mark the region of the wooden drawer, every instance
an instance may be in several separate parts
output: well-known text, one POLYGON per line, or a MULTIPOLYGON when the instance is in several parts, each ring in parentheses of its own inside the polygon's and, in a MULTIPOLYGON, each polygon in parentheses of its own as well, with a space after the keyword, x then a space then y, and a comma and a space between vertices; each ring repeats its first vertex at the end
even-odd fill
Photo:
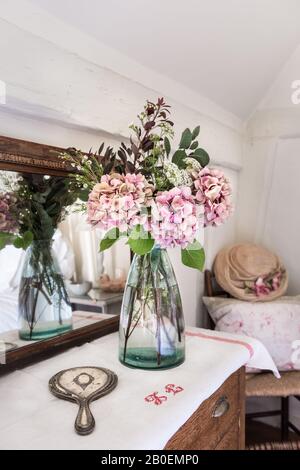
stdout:
POLYGON ((241 369, 230 376, 216 392, 204 402, 181 428, 176 433, 169 441, 165 448, 169 450, 197 450, 226 449, 236 449, 243 448, 244 442, 244 370, 241 369))
POLYGON ((231 426, 220 441, 215 448, 215 450, 236 450, 240 449, 239 438, 240 440, 240 432, 238 420, 235 420, 231 426))

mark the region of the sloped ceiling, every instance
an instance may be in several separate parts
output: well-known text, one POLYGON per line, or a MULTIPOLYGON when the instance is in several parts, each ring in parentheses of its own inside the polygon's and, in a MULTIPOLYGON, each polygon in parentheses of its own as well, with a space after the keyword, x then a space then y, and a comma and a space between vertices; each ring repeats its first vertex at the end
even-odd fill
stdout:
POLYGON ((30 2, 44 9, 73 27, 92 36, 98 41, 118 51, 152 70, 175 80, 209 99, 245 121, 263 97, 287 60, 300 42, 300 0, 151 0, 60 0, 30 0, 30 2))

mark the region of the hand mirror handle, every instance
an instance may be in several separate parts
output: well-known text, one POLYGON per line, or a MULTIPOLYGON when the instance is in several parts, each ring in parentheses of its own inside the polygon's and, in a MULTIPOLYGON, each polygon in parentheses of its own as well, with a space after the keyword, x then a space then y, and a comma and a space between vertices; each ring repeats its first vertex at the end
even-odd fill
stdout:
POLYGON ((91 412, 89 406, 89 402, 85 399, 81 399, 83 400, 78 400, 79 410, 76 419, 75 424, 75 428, 78 434, 82 435, 86 435, 91 433, 94 429, 95 425, 95 420, 91 412))

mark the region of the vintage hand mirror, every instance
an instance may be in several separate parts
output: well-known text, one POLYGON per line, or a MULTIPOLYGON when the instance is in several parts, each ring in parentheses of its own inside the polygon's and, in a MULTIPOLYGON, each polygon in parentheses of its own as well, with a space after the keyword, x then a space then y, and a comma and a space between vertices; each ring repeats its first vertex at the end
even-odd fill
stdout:
POLYGON ((52 393, 59 398, 75 402, 79 405, 79 409, 75 424, 75 429, 78 434, 83 435, 91 434, 95 426, 95 421, 88 405, 93 401, 111 392, 117 386, 117 375, 108 369, 93 367, 77 367, 61 371, 54 375, 49 381, 49 388, 52 393))

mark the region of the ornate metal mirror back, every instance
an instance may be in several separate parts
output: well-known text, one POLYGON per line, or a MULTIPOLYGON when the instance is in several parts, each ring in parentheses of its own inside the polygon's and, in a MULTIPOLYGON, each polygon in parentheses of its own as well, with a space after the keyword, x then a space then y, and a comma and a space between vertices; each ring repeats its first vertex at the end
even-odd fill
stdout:
POLYGON ((93 430, 95 426, 95 420, 90 410, 89 406, 91 402, 100 398, 108 394, 116 387, 118 380, 117 375, 109 369, 94 367, 77 367, 61 371, 53 376, 49 382, 49 388, 52 393, 59 398, 79 404, 79 409, 75 423, 75 429, 78 434, 85 435, 90 434, 93 430))

